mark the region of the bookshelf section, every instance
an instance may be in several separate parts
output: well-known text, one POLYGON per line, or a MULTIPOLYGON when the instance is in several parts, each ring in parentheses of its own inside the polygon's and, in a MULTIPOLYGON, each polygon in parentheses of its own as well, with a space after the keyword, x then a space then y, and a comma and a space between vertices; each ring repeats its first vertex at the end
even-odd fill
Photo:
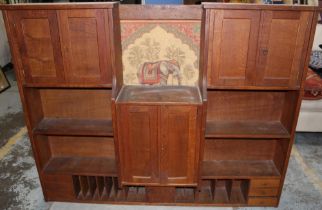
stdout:
POLYGON ((295 108, 290 106, 294 99, 298 93, 297 91, 269 91, 247 90, 208 90, 208 100, 207 117, 205 138, 289 138, 294 115, 295 108))

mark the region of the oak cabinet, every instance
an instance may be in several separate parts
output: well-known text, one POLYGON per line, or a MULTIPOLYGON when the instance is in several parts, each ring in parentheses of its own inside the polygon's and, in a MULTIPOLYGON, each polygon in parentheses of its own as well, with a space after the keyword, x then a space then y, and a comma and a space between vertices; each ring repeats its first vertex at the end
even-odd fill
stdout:
POLYGON ((111 49, 110 41, 111 37, 110 30, 111 26, 109 22, 110 15, 110 11, 105 9, 78 9, 74 10, 49 10, 27 11, 13 11, 9 12, 9 18, 14 28, 18 45, 20 57, 22 62, 23 73, 25 77, 25 83, 33 85, 47 85, 49 84, 60 85, 64 84, 68 86, 75 85, 82 85, 86 82, 87 85, 98 86, 111 86, 112 68, 110 51, 111 49))
POLYGON ((198 153, 197 148, 199 139, 197 130, 197 106, 159 105, 117 105, 118 120, 118 138, 120 150, 120 155, 122 179, 121 180, 123 184, 171 185, 181 184, 190 185, 196 185, 196 166, 198 153))
POLYGON ((208 34, 209 45, 208 46, 208 72, 208 87, 229 86, 264 86, 294 88, 299 88, 299 82, 305 59, 304 54, 309 42, 305 39, 310 30, 310 22, 312 18, 312 13, 304 11, 271 11, 249 10, 208 10, 206 19, 209 23, 208 34))
MULTIPOLYGON (((73 4, 29 4, 1 5, 12 52, 19 90, 26 117, 26 123, 44 195, 46 201, 57 201, 99 203, 236 206, 278 206, 294 138, 297 118, 304 88, 300 85, 305 76, 307 63, 314 35, 316 8, 305 6, 287 6, 248 4, 218 4, 206 3, 199 7, 164 7, 124 6, 118 7, 118 3, 73 4), (179 38, 185 33, 190 37, 191 27, 185 24, 168 24, 176 20, 192 22, 201 21, 199 78, 194 86, 125 85, 123 81, 120 15, 126 24, 135 24, 125 30, 125 36, 136 29, 134 37, 150 30, 143 30, 144 23, 151 21, 153 27, 158 25, 179 38)), ((194 48, 194 42, 198 40, 196 36, 182 40, 184 44, 194 48)), ((182 77, 187 77, 186 66, 181 62, 182 77)), ((190 59, 179 52, 178 59, 190 59)), ((169 72, 172 66, 164 66, 169 72)))

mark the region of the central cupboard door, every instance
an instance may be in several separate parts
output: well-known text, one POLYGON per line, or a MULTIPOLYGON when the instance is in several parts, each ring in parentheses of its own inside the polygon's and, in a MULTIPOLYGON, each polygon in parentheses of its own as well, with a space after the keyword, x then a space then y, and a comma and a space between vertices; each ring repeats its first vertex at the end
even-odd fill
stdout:
POLYGON ((155 184, 159 183, 159 163, 158 133, 158 107, 152 106, 121 105, 117 107, 118 121, 118 127, 119 131, 118 133, 119 145, 120 165, 122 176, 121 180, 123 184, 155 184))
POLYGON ((243 10, 212 10, 208 13, 209 31, 209 50, 208 65, 210 68, 208 71, 208 84, 211 86, 219 86, 217 85, 232 86, 237 85, 242 86, 251 85, 256 76, 255 66, 256 62, 256 54, 258 34, 259 29, 260 13, 259 11, 243 10))
POLYGON ((109 47, 109 34, 112 33, 109 29, 108 24, 108 11, 101 9, 84 9, 80 10, 64 10, 58 11, 59 19, 59 26, 61 34, 62 53, 63 53, 65 71, 66 77, 69 82, 103 83, 101 84, 111 83, 111 71, 109 47))
POLYGON ((161 183, 169 185, 182 184, 192 184, 196 183, 196 163, 198 155, 197 153, 199 144, 197 132, 197 107, 193 106, 161 106, 161 119, 160 123, 161 132, 159 145, 161 149, 160 155, 160 173, 161 183))
POLYGON ((197 164, 199 155, 198 151, 199 141, 199 136, 197 130, 197 107, 191 106, 173 106, 117 105, 119 152, 122 184, 171 185, 195 185, 197 181, 196 177, 197 173, 197 164))

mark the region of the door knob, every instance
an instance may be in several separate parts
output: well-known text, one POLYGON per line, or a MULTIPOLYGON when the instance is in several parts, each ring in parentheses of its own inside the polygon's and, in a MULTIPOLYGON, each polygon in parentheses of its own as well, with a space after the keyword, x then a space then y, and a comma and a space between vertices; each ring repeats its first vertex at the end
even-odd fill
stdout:
POLYGON ((261 49, 262 55, 266 56, 268 53, 268 49, 267 48, 263 48, 261 49))

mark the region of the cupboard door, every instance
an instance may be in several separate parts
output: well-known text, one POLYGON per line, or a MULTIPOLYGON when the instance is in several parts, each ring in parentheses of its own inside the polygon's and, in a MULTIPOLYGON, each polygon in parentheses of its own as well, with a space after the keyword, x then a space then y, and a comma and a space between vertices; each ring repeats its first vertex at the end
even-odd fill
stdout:
POLYGON ((196 168, 198 153, 197 151, 199 135, 197 135, 197 107, 193 106, 162 106, 161 111, 160 139, 159 144, 160 150, 160 171, 161 183, 169 185, 180 184, 195 184, 196 182, 197 168, 196 168))
POLYGON ((259 25, 260 15, 260 11, 234 10, 211 10, 207 16, 209 24, 209 44, 208 63, 208 85, 213 86, 228 86, 237 85, 239 86, 250 85, 254 82, 256 73, 255 69, 257 44, 259 25))
POLYGON ((159 175, 158 132, 158 109, 156 106, 124 105, 119 105, 117 110, 118 116, 118 127, 119 131, 118 133, 120 154, 122 181, 123 184, 136 184, 159 183, 159 175))
POLYGON ((108 50, 109 32, 110 34, 108 23, 108 11, 101 9, 80 9, 78 10, 63 10, 58 12, 60 18, 59 23, 61 32, 62 48, 67 80, 70 82, 80 83, 82 82, 100 84, 111 84, 111 77, 110 54, 108 50))
POLYGON ((22 64, 22 70, 25 77, 25 81, 28 83, 56 83, 64 81, 62 56, 61 55, 59 35, 58 25, 56 12, 51 10, 31 10, 21 11, 17 11, 9 12, 9 20, 14 27, 16 35, 15 38, 17 41, 22 64))
POLYGON ((257 69, 258 69, 256 82, 258 86, 278 86, 299 87, 299 78, 302 74, 302 70, 304 69, 305 57, 306 49, 308 45, 309 32, 310 28, 310 22, 312 18, 312 12, 288 11, 262 11, 262 22, 260 32, 260 36, 258 54, 257 69))

